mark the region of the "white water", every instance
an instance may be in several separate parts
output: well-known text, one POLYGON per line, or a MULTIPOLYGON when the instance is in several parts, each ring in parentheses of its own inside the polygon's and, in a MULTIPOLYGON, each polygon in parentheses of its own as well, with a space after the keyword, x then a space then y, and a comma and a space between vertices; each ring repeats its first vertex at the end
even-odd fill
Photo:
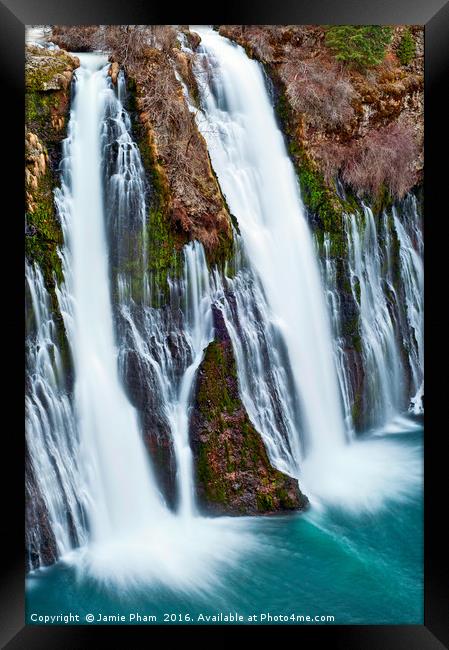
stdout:
POLYGON ((93 541, 102 541, 147 527, 163 512, 163 506, 148 463, 138 425, 136 412, 128 402, 119 379, 117 367, 117 350, 114 338, 108 267, 108 253, 105 232, 101 171, 102 147, 101 131, 108 87, 105 66, 107 57, 80 54, 81 66, 76 72, 76 87, 69 127, 69 135, 65 143, 62 191, 58 200, 67 250, 65 260, 65 277, 73 302, 72 348, 75 373, 75 405, 81 441, 81 462, 86 472, 89 489, 87 512, 93 541))
POLYGON ((126 355, 131 352, 137 357, 139 381, 153 401, 152 407, 155 418, 157 413, 162 421, 160 426, 165 434, 171 435, 176 462, 178 501, 178 513, 188 518, 195 514, 192 456, 189 441, 189 418, 192 392, 197 370, 204 354, 204 350, 213 337, 208 271, 202 246, 196 242, 185 247, 183 276, 180 280, 171 282, 169 307, 163 309, 152 307, 148 304, 139 305, 130 298, 125 277, 119 277, 121 290, 120 313, 123 324, 122 360, 123 374, 126 374, 126 355))
POLYGON ((111 85, 107 90, 106 117, 103 129, 104 141, 104 176, 110 252, 117 272, 116 276, 119 313, 117 321, 120 371, 123 378, 127 373, 127 355, 130 351, 138 360, 140 389, 152 394, 152 409, 162 421, 163 433, 171 439, 176 463, 177 512, 188 519, 196 512, 194 494, 192 455, 189 442, 189 410, 196 373, 206 348, 213 336, 208 270, 203 248, 197 241, 184 247, 182 272, 180 278, 169 278, 170 296, 165 307, 159 295, 161 289, 148 271, 148 244, 147 219, 148 211, 145 188, 145 173, 138 148, 131 136, 131 122, 122 102, 126 96, 126 82, 120 71, 116 95, 111 85), (169 340, 175 343, 170 350, 169 340))
POLYGON ((412 389, 414 393, 410 404, 410 410, 415 414, 420 414, 424 410, 422 399, 424 392, 424 380, 423 376, 424 364, 424 282, 423 259, 423 241, 419 221, 416 199, 411 196, 405 204, 400 220, 397 210, 393 208, 394 223, 400 247, 400 269, 405 298, 408 327, 404 328, 405 343, 412 372, 413 384, 412 389))
POLYGON ((217 304, 221 310, 232 342, 238 370, 239 388, 240 395, 249 416, 262 437, 270 459, 273 465, 290 476, 297 475, 301 459, 301 441, 298 433, 301 423, 299 401, 290 368, 284 341, 274 322, 259 282, 252 272, 236 259, 237 275, 233 278, 221 278, 217 272, 214 277, 215 285, 215 297, 217 304))
POLYGON ((68 135, 64 148, 62 189, 56 192, 56 201, 63 226, 65 245, 62 255, 65 283, 58 295, 74 357, 75 385, 75 410, 81 445, 75 460, 83 470, 88 519, 88 544, 63 558, 100 579, 130 587, 135 584, 166 583, 191 590, 205 588, 218 580, 215 568, 235 562, 246 549, 254 546, 255 540, 247 536, 244 523, 203 519, 195 514, 192 461, 188 437, 189 407, 195 374, 206 346, 212 337, 209 285, 203 248, 197 243, 184 248, 184 273, 179 281, 171 283, 170 309, 155 309, 149 306, 149 289, 140 295, 141 304, 135 303, 128 275, 120 271, 117 276, 119 328, 115 339, 107 254, 114 254, 117 265, 130 252, 117 247, 122 229, 143 229, 145 205, 141 181, 142 172, 140 159, 129 136, 129 120, 113 91, 104 56, 89 54, 80 56, 81 67, 76 73, 76 84, 68 135), (168 424, 175 452, 179 495, 178 514, 174 514, 166 507, 150 467, 136 412, 125 394, 120 375, 127 343, 136 354, 143 372, 142 390, 155 388, 160 414, 168 424), (114 250, 109 250, 103 202, 103 170, 110 174, 108 228, 114 250), (116 167, 111 171, 103 154, 112 142, 118 143, 116 167), (173 356, 167 343, 169 337, 177 353, 173 356))
MULTIPOLYGON (((382 268, 382 259, 378 243, 378 235, 372 210, 366 205, 364 211, 364 226, 358 223, 359 216, 351 215, 348 231, 350 275, 352 288, 360 310, 361 334, 368 387, 367 393, 370 400, 369 411, 373 422, 377 425, 382 425, 394 418, 405 405, 404 371, 398 343, 398 332, 389 307, 385 289, 385 282, 394 296, 395 290, 389 276, 389 265, 385 272, 382 268), (356 289, 356 282, 360 288, 360 298, 356 289)), ((389 250, 387 241, 386 251, 387 263, 389 250)))
POLYGON ((303 446, 326 455, 346 442, 341 402, 333 358, 330 327, 314 248, 305 218, 296 177, 270 103, 260 65, 247 57, 243 49, 209 29, 200 28, 201 46, 210 67, 213 80, 210 92, 203 94, 205 120, 197 120, 206 139, 213 164, 232 213, 237 217, 247 256, 256 272, 271 312, 271 317, 285 342, 295 387, 301 403, 303 446))
MULTIPOLYGON (((34 478, 48 514, 49 524, 55 538, 57 554, 62 555, 71 549, 74 544, 83 544, 86 539, 85 523, 83 517, 83 509, 85 505, 85 493, 82 489, 82 480, 79 469, 75 461, 79 448, 79 440, 73 408, 67 391, 56 326, 51 313, 51 303, 40 269, 26 265, 27 288, 31 299, 31 312, 34 320, 33 333, 29 337, 27 343, 28 388, 26 398, 26 440, 34 478)), ((33 533, 36 537, 40 537, 41 527, 35 526, 33 533)), ((39 549, 43 540, 35 539, 35 548, 39 549)))
POLYGON ((329 312, 330 312, 333 331, 334 356, 343 403, 346 429, 350 437, 354 438, 354 427, 352 419, 352 405, 354 402, 354 393, 352 388, 344 336, 342 330, 342 308, 340 295, 337 285, 337 272, 335 259, 331 257, 330 251, 331 247, 331 241, 328 233, 325 233, 323 240, 324 255, 323 266, 323 280, 325 288, 329 312))
POLYGON ((407 408, 416 414, 423 412, 421 397, 423 390, 423 246, 416 201, 412 195, 402 203, 400 219, 396 207, 392 208, 392 221, 385 212, 377 224, 370 207, 364 206, 364 215, 351 215, 347 217, 348 258, 352 291, 360 313, 362 351, 365 371, 364 408, 369 415, 368 425, 387 431, 403 430, 414 426, 403 418, 407 408), (394 262, 394 254, 399 258, 394 262), (411 386, 408 378, 411 373, 411 386))
MULTIPOLYGON (((206 58, 212 80, 207 89, 202 83, 202 67, 198 73, 203 99, 204 116, 198 113, 197 121, 207 141, 214 167, 231 211, 237 217, 244 245, 246 261, 236 261, 236 278, 225 280, 219 300, 232 341, 237 361, 240 392, 248 413, 262 435, 271 460, 276 467, 298 478, 301 486, 315 507, 336 506, 351 512, 377 511, 389 501, 406 499, 421 482, 422 466, 419 447, 407 449, 393 439, 354 439, 350 411, 352 400, 348 371, 340 331, 340 308, 335 283, 335 271, 329 257, 325 261, 324 277, 335 338, 334 347, 315 253, 307 226, 294 172, 276 123, 260 66, 247 58, 243 50, 211 30, 195 28, 202 37, 202 56, 206 58), (294 403, 298 396, 299 408, 294 403), (353 442, 344 444, 346 438, 353 442)), ((367 276, 363 290, 367 334, 368 330, 368 310, 378 308, 371 303, 379 298, 383 319, 389 317, 381 287, 382 275, 377 251, 371 246, 374 260, 369 273, 379 272, 369 288, 367 276)), ((402 391, 400 370, 393 364, 397 359, 397 348, 390 340, 394 328, 392 323, 384 337, 391 350, 392 369, 388 367, 374 341, 375 370, 392 377, 390 387, 395 396, 402 391)), ((366 244, 371 244, 376 232, 368 231, 366 244)), ((382 411, 391 396, 383 392, 382 411)))
MULTIPOLYGON (((233 280, 214 277, 211 290, 202 246, 194 243, 184 248, 184 268, 180 278, 170 280, 170 296, 166 308, 151 307, 152 282, 142 274, 141 293, 121 263, 139 252, 138 270, 145 268, 145 208, 141 162, 129 132, 129 120, 107 77, 104 56, 81 54, 67 142, 64 147, 64 185, 56 195, 66 246, 62 254, 65 283, 57 292, 75 363, 75 406, 81 448, 64 450, 70 427, 63 426, 59 447, 61 467, 77 470, 72 490, 81 496, 89 521, 89 545, 81 554, 81 566, 107 578, 127 583, 157 581, 192 589, 215 581, 214 566, 235 562, 239 552, 253 548, 254 541, 245 535, 245 523, 225 518, 212 521, 199 517, 195 511, 192 458, 187 431, 193 382, 205 348, 212 337, 211 300, 216 300, 223 312, 236 353, 242 397, 249 414, 262 435, 273 463, 288 474, 300 476, 305 493, 324 502, 343 504, 350 509, 377 509, 385 498, 405 493, 418 474, 415 454, 403 457, 399 448, 380 443, 377 447, 367 444, 345 445, 344 424, 323 289, 294 174, 270 105, 260 68, 239 49, 207 30, 204 40, 212 66, 216 47, 221 64, 215 70, 215 90, 227 108, 222 110, 211 93, 207 100, 205 131, 214 164, 232 211, 238 217, 245 249, 253 268, 236 263, 239 272, 233 280), (130 352, 137 358, 140 385, 157 426, 170 433, 176 460, 178 499, 176 517, 165 506, 149 464, 138 417, 122 387, 130 352), (106 190, 107 215, 103 209, 104 149, 111 144, 111 135, 118 144, 118 155, 106 190), (115 286, 109 287, 108 255, 116 266, 115 286), (124 230, 143 238, 130 237, 122 247, 124 230), (110 293, 118 296, 114 315, 110 293), (299 434, 306 426, 306 449, 299 434)), ((54 528, 64 523, 65 496, 42 482, 54 528)), ((48 441, 35 426, 33 459, 41 457, 45 472, 48 441)), ((61 555, 72 545, 64 529, 57 539, 61 555)), ((81 544, 88 536, 83 522, 79 522, 81 544)), ((44 381, 51 384, 51 372, 44 381)))

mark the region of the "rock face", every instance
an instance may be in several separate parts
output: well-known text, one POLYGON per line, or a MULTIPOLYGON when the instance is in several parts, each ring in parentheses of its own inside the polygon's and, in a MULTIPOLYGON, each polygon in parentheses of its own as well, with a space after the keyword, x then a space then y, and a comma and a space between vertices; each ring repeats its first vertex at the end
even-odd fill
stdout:
POLYGON ((48 512, 38 488, 36 484, 27 449, 26 448, 25 465, 25 519, 26 523, 25 534, 25 546, 26 550, 25 559, 26 570, 29 571, 41 565, 47 566, 52 564, 56 560, 57 556, 56 541, 48 519, 48 512))
POLYGON ((120 70, 119 66, 117 62, 113 62, 110 67, 108 73, 114 85, 117 83, 117 78, 120 70))
POLYGON ((56 249, 62 242, 62 233, 55 211, 53 196, 53 190, 58 182, 58 167, 61 153, 60 144, 66 133, 66 124, 70 101, 70 83, 74 69, 80 65, 78 59, 61 50, 51 51, 39 47, 27 46, 25 66, 26 110, 25 149, 26 223, 26 257, 31 262, 36 261, 42 269, 47 287, 52 293, 54 286, 54 274, 61 280, 61 268, 56 249))
MULTIPOLYGON (((276 86, 280 102, 279 111, 284 128, 298 146, 298 152, 292 152, 299 163, 307 162, 324 176, 329 189, 334 190, 332 180, 335 173, 344 170, 345 159, 356 154, 356 144, 377 147, 374 139, 378 131, 390 128, 392 133, 386 132, 390 138, 395 136, 394 124, 411 134, 416 146, 407 154, 413 171, 408 177, 408 189, 422 180, 423 162, 423 142, 424 34, 421 26, 395 26, 382 64, 364 69, 338 62, 334 53, 326 44, 326 28, 319 26, 247 26, 223 25, 218 29, 221 34, 236 41, 245 48, 249 55, 261 61, 276 86), (401 63, 398 50, 406 28, 410 33, 416 49, 408 65, 401 63)), ((369 194, 372 189, 364 178, 359 178, 355 189, 369 194)))
POLYGON ((140 124, 138 139, 144 161, 152 177, 152 185, 158 195, 158 203, 176 249, 188 241, 196 239, 204 245, 208 260, 211 264, 220 263, 229 257, 232 251, 232 234, 231 219, 219 186, 211 166, 206 144, 196 125, 193 115, 189 110, 179 78, 195 93, 194 80, 188 55, 175 49, 171 59, 166 54, 154 48, 148 48, 141 54, 145 75, 131 68, 128 73, 129 83, 134 93, 135 106, 140 124))
MULTIPOLYGON (((25 252, 28 263, 38 263, 43 273, 46 286, 52 300, 52 308, 68 384, 71 380, 71 364, 68 344, 55 292, 55 276, 59 282, 62 278, 61 262, 56 250, 62 243, 62 230, 55 210, 53 190, 59 182, 58 168, 61 154, 61 142, 66 134, 66 125, 70 102, 70 85, 73 71, 79 64, 79 60, 63 51, 50 51, 39 47, 27 46, 25 71, 26 105, 25 140, 25 183, 26 197, 25 252)), ((57 557, 56 541, 49 522, 47 509, 34 476, 33 469, 26 450, 25 467, 26 505, 26 564, 28 570, 40 565, 51 565, 57 557)), ((32 337, 32 325, 27 332, 32 337)))
POLYGON ((191 445, 194 457, 195 479, 198 500, 205 512, 216 514, 246 515, 278 512, 292 510, 301 510, 307 507, 308 500, 300 491, 296 480, 282 473, 271 466, 261 437, 252 424, 239 397, 235 362, 231 342, 220 311, 214 307, 214 318, 216 338, 207 348, 204 359, 199 369, 191 425, 191 445))

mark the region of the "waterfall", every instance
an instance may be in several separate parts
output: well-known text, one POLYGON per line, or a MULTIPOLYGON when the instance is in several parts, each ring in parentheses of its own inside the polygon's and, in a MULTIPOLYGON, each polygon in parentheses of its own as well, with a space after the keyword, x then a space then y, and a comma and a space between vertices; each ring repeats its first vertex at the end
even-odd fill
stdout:
POLYGON ((128 378, 133 385, 132 392, 143 395, 139 405, 144 412, 145 428, 158 431, 156 437, 166 436, 173 448, 176 468, 177 509, 181 515, 188 517, 195 513, 192 457, 189 441, 189 410, 196 373, 206 347, 213 337, 212 319, 208 269, 202 245, 194 241, 183 248, 183 262, 180 277, 168 277, 169 298, 165 306, 159 299, 160 290, 148 271, 148 240, 151 235, 147 230, 148 208, 146 198, 145 173, 138 148, 131 135, 131 120, 123 104, 126 99, 126 83, 122 70, 118 75, 116 95, 111 84, 106 93, 106 107, 103 125, 103 180, 105 187, 109 245, 117 298, 116 322, 120 373, 125 382, 128 378))
POLYGON ((233 278, 220 275, 216 272, 214 276, 214 300, 221 311, 232 342, 238 369, 240 395, 250 418, 262 437, 272 464, 285 473, 292 476, 297 474, 302 452, 300 439, 297 433, 300 427, 300 408, 284 341, 273 320, 259 280, 242 260, 234 259, 236 273, 233 278))
MULTIPOLYGON (((231 211, 237 218, 247 257, 259 281, 270 312, 270 319, 284 342, 295 390, 300 400, 301 424, 301 444, 304 453, 328 454, 346 442, 342 408, 333 356, 331 333, 315 251, 304 213, 296 177, 270 102, 260 65, 247 57, 243 49, 209 29, 198 30, 201 37, 200 56, 206 59, 212 77, 209 92, 203 92, 204 119, 198 114, 198 123, 206 139, 213 164, 231 211)), ((299 432, 296 424, 293 435, 298 437, 299 432)), ((298 447, 298 442, 291 441, 291 447, 298 447)), ((199 84, 204 86, 198 70, 199 84)))
POLYGON ((159 429, 161 435, 168 435, 172 442, 175 456, 179 513, 190 517, 195 511, 192 459, 188 431, 191 396, 197 369, 203 357, 204 349, 213 337, 213 333, 208 273, 203 247, 196 242, 185 247, 183 273, 181 279, 170 281, 170 301, 164 308, 155 308, 148 304, 139 304, 129 297, 125 278, 121 277, 121 299, 119 305, 120 329, 120 362, 123 376, 135 374, 140 391, 146 393, 143 402, 147 402, 148 427, 159 429))
POLYGON ((369 206, 363 205, 363 214, 354 214, 346 216, 346 226, 351 289, 359 310, 360 319, 362 352, 365 374, 365 383, 363 395, 367 427, 389 427, 409 408, 416 413, 422 412, 421 400, 423 376, 423 277, 422 256, 423 248, 416 201, 415 197, 409 196, 402 204, 401 218, 396 207, 392 207, 392 218, 385 212, 376 220, 369 206))
POLYGON ((403 289, 405 297, 407 326, 402 329, 403 337, 412 373, 411 397, 409 410, 416 414, 422 413, 424 408, 422 400, 424 393, 424 333, 423 329, 424 297, 423 252, 423 241, 417 202, 413 195, 409 195, 404 203, 400 216, 396 207, 393 207, 394 224, 399 242, 400 268, 403 289))
POLYGON ((102 159, 102 129, 109 90, 105 56, 88 54, 80 56, 81 66, 76 72, 75 94, 70 117, 68 137, 64 143, 62 187, 57 198, 66 246, 64 276, 73 304, 73 322, 69 332, 75 372, 75 406, 80 435, 80 461, 86 473, 86 481, 89 486, 89 499, 86 507, 92 539, 98 541, 128 534, 134 530, 148 527, 164 510, 147 458, 139 429, 137 415, 126 396, 119 378, 117 363, 118 353, 114 336, 108 265, 108 253, 104 217, 101 167, 102 159))
POLYGON ((403 378, 404 371, 398 345, 398 334, 389 306, 385 289, 385 285, 394 293, 394 288, 386 272, 382 268, 382 260, 378 244, 378 235, 373 214, 369 207, 365 205, 363 226, 358 220, 362 218, 352 214, 349 219, 348 235, 350 275, 351 285, 360 310, 360 320, 365 369, 368 386, 366 391, 369 401, 369 412, 373 421, 377 424, 385 424, 392 419, 404 405, 405 389, 403 378))
POLYGON ((342 395, 346 430, 352 438, 354 434, 354 428, 352 418, 352 406, 354 402, 354 395, 351 383, 350 373, 345 348, 345 342, 342 330, 342 307, 340 294, 337 285, 337 274, 336 261, 330 256, 331 244, 331 240, 328 233, 324 233, 323 242, 324 255, 323 260, 323 282, 326 294, 328 307, 331 319, 333 333, 334 355, 341 395, 342 395))
MULTIPOLYGON (((54 537, 55 543, 54 555, 59 556, 86 541, 86 524, 84 514, 86 504, 82 476, 75 460, 78 454, 79 444, 74 412, 66 384, 57 326, 51 314, 51 299, 45 287, 43 276, 38 267, 26 264, 27 292, 31 300, 27 314, 30 322, 27 343, 26 445, 33 479, 37 487, 31 490, 29 507, 35 507, 36 502, 43 501, 49 527, 54 537)), ((46 542, 42 514, 33 522, 28 522, 27 533, 33 540, 33 546, 39 556, 46 542)), ((30 565, 46 564, 43 558, 38 556, 30 565)))
POLYGON ((73 397, 66 388, 50 300, 39 268, 27 267, 30 319, 28 342, 27 437, 31 469, 28 491, 31 495, 34 519, 41 518, 28 534, 35 555, 29 562, 32 567, 51 563, 59 557, 102 580, 128 585, 166 582, 181 588, 205 588, 218 579, 214 567, 233 565, 245 550, 253 547, 254 539, 245 533, 245 526, 200 517, 195 508, 192 459, 188 430, 195 375, 213 333, 209 274, 203 248, 197 241, 186 245, 182 252, 182 267, 177 277, 168 277, 169 295, 166 305, 153 306, 153 285, 145 270, 146 189, 141 158, 130 134, 130 119, 121 102, 125 91, 122 77, 116 93, 109 75, 106 56, 96 54, 80 54, 81 66, 75 73, 73 99, 67 139, 63 142, 61 187, 55 190, 55 203, 61 221, 65 244, 60 254, 65 282, 54 289, 73 358, 73 397), (165 502, 149 458, 142 434, 148 424, 158 434, 166 435, 174 451, 177 492, 177 513, 172 513, 165 502), (56 548, 44 558, 39 551, 54 538, 56 548))
MULTIPOLYGON (((224 271, 209 271, 203 246, 195 240, 176 253, 163 290, 151 267, 152 235, 148 219, 151 193, 126 107, 126 84, 122 71, 114 88, 105 54, 80 54, 81 67, 74 74, 74 92, 67 138, 63 143, 61 187, 55 190, 55 203, 63 231, 65 245, 60 252, 64 280, 50 297, 38 266, 26 265, 30 325, 27 340, 27 444, 38 522, 30 533, 38 557, 29 562, 34 566, 49 563, 43 554, 46 521, 54 539, 54 559, 82 546, 82 566, 111 580, 161 582, 190 588, 217 580, 210 566, 235 562, 241 551, 254 545, 241 526, 223 518, 202 518, 196 509, 193 460, 189 442, 189 425, 196 375, 206 348, 214 337, 212 305, 221 310, 235 353, 241 398, 251 420, 262 437, 273 466, 300 479, 304 492, 351 504, 380 503, 392 485, 377 469, 390 456, 398 467, 407 465, 398 448, 352 442, 351 404, 353 400, 341 329, 341 306, 336 284, 336 271, 325 236, 322 275, 305 216, 296 176, 275 118, 260 65, 247 57, 242 49, 208 29, 201 29, 202 43, 199 54, 211 69, 210 87, 202 87, 204 113, 196 111, 196 120, 207 142, 214 168, 232 213, 236 215, 240 233, 234 232, 236 255, 224 271), (73 382, 66 379, 59 323, 51 308, 56 298, 73 360, 73 382), (355 482, 345 478, 354 467, 355 482)), ((366 401, 376 425, 403 411, 411 395, 411 410, 420 412, 423 389, 422 240, 416 205, 411 199, 377 221, 368 206, 362 215, 348 215, 346 221, 351 286, 362 324, 363 356, 367 371, 366 401)))

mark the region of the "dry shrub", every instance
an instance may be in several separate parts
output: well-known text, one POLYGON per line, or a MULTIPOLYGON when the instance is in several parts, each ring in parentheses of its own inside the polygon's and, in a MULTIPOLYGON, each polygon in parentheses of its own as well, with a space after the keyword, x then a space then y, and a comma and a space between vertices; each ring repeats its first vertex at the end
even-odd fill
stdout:
POLYGON ((382 188, 386 187, 393 196, 401 199, 416 181, 413 165, 419 154, 419 146, 410 129, 403 122, 393 122, 376 130, 372 130, 364 137, 345 145, 328 143, 319 149, 318 153, 325 176, 328 181, 339 173, 343 181, 350 186, 357 192, 376 196, 382 188))
POLYGON ((245 35, 248 43, 255 56, 260 60, 264 62, 269 63, 274 59, 274 47, 276 31, 276 26, 263 25, 261 26, 248 26, 245 30, 245 35))
POLYGON ((162 25, 114 25, 105 27, 104 35, 105 47, 110 50, 113 59, 119 61, 126 71, 141 76, 144 71, 142 67, 148 48, 155 49, 168 53, 176 44, 176 30, 170 26, 162 25))
POLYGON ((377 130, 372 130, 363 138, 354 142, 349 146, 342 173, 343 180, 356 189, 360 188, 374 195, 378 193, 384 184, 394 197, 402 198, 415 182, 415 175, 413 169, 413 163, 418 154, 418 146, 410 130, 402 123, 394 122, 377 130))
POLYGON ((53 25, 50 40, 63 49, 76 52, 83 52, 90 51, 101 48, 102 34, 102 27, 95 25, 91 26, 79 25, 73 26, 53 25))
POLYGON ((343 166, 346 152, 346 148, 345 146, 335 142, 326 142, 317 147, 316 153, 320 163, 320 169, 322 170, 325 180, 329 185, 338 176, 343 166))
POLYGON ((287 95, 292 106, 297 111, 306 114, 310 123, 316 126, 335 128, 349 121, 353 117, 354 111, 351 104, 355 92, 350 82, 343 78, 339 67, 325 67, 322 62, 314 59, 310 60, 302 60, 295 56, 281 66, 281 76, 286 86, 287 95))

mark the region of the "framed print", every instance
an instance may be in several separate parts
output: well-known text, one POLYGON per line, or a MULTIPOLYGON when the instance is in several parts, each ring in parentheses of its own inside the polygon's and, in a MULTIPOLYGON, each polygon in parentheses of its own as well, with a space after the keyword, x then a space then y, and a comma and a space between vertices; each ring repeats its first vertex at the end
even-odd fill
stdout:
POLYGON ((224 639, 285 635, 338 648, 442 648, 449 643, 445 573, 444 472, 438 412, 446 400, 435 370, 444 338, 438 264, 444 257, 443 165, 437 154, 447 121, 442 94, 448 69, 449 6, 442 3, 315 2, 313 7, 264 6, 179 15, 132 2, 123 7, 97 2, 87 6, 2 2, 3 81, 8 170, 5 244, 15 241, 7 276, 8 295, 18 303, 8 317, 8 378, 12 427, 8 429, 7 536, 12 548, 5 557, 3 646, 7 648, 88 648, 109 637, 116 645, 138 647, 154 637, 224 639), (25 350, 25 425, 22 437, 23 385, 17 350, 25 350))

